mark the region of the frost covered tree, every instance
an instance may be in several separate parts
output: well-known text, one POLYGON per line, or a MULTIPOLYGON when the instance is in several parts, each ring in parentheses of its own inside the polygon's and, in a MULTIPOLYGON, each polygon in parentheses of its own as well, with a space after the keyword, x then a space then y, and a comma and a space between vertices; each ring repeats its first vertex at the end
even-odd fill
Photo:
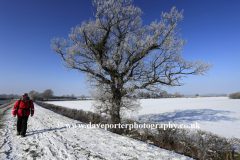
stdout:
POLYGON ((54 92, 50 89, 45 90, 42 94, 42 98, 47 99, 47 100, 53 97, 54 92))
POLYGON ((86 74, 90 83, 99 87, 98 90, 102 89, 102 94, 98 96, 104 102, 107 98, 110 105, 109 111, 111 115, 111 119, 113 123, 120 123, 121 119, 120 114, 122 106, 127 102, 126 98, 131 98, 131 94, 138 90, 145 89, 153 91, 157 91, 162 85, 167 86, 178 86, 182 85, 179 80, 188 75, 203 75, 211 68, 212 64, 200 60, 194 61, 189 61, 182 58, 182 51, 186 40, 181 39, 181 35, 177 26, 179 21, 183 20, 183 11, 179 12, 174 6, 169 13, 162 13, 160 20, 153 21, 150 25, 143 26, 141 16, 143 13, 139 7, 134 6, 132 0, 93 0, 93 6, 97 8, 94 13, 95 19, 91 19, 87 22, 82 22, 81 26, 73 27, 68 39, 53 38, 51 46, 54 52, 60 54, 63 60, 63 65, 68 69, 75 69, 86 74))
POLYGON ((86 99, 85 95, 81 95, 80 97, 82 100, 86 99))
POLYGON ((30 98, 30 99, 34 101, 39 99, 40 97, 40 93, 36 91, 32 90, 28 93, 28 94, 30 98))
POLYGON ((73 94, 71 94, 71 98, 74 99, 75 97, 75 95, 73 94))
POLYGON ((70 95, 66 95, 66 98, 69 99, 70 97, 70 95))

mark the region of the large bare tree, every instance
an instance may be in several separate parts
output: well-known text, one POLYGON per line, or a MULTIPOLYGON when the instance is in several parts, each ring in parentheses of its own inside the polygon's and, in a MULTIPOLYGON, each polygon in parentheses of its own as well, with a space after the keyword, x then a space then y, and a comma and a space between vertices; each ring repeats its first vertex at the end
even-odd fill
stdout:
POLYGON ((135 90, 143 89, 156 90, 162 85, 169 86, 178 86, 183 85, 178 81, 183 77, 190 75, 204 75, 213 65, 199 60, 193 62, 186 60, 181 57, 184 44, 186 43, 186 40, 181 39, 181 35, 177 26, 178 22, 183 19, 183 11, 179 12, 174 6, 169 13, 162 13, 160 21, 156 20, 147 26, 142 26, 142 21, 141 16, 143 13, 140 8, 134 6, 132 0, 93 0, 93 6, 97 8, 94 13, 95 19, 91 19, 87 22, 82 22, 81 26, 74 27, 69 35, 69 39, 52 38, 52 47, 53 51, 61 55, 64 63, 62 64, 68 69, 75 69, 83 73, 86 73, 90 81, 104 90, 110 98, 111 107, 109 111, 111 115, 111 119, 113 123, 121 123, 120 111, 122 106, 126 107, 124 99, 126 97, 135 90))

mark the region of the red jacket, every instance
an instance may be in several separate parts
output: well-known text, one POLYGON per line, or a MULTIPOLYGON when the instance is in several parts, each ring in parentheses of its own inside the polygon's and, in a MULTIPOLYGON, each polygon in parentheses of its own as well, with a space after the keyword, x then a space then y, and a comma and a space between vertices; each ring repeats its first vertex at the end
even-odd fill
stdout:
POLYGON ((28 98, 26 101, 19 100, 16 102, 13 108, 12 114, 14 115, 21 116, 29 116, 31 111, 31 115, 35 114, 34 113, 34 106, 33 101, 28 98), (19 103, 19 107, 18 104, 18 102, 19 103), (20 104, 19 102, 20 101, 20 104))

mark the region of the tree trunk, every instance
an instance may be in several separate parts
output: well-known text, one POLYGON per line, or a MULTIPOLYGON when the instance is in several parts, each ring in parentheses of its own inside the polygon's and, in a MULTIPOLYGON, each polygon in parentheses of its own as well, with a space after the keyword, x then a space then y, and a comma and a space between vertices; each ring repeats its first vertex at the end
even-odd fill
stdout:
MULTIPOLYGON (((121 122, 120 112, 121 104, 121 99, 119 99, 115 98, 115 100, 114 98, 112 104, 111 119, 111 123, 116 124, 120 124, 121 122)), ((113 131, 115 133, 122 134, 123 129, 122 129, 120 125, 117 125, 117 128, 114 128, 113 131)))
MULTIPOLYGON (((114 86, 112 86, 112 95, 113 93, 112 101, 111 116, 111 123, 116 124, 120 124, 121 122, 120 110, 121 108, 121 102, 122 98, 120 90, 114 86)), ((114 134, 115 133, 122 134, 123 130, 121 127, 122 126, 116 125, 119 126, 119 127, 113 129, 114 134)))
POLYGON ((120 106, 121 100, 120 100, 116 98, 117 99, 113 99, 112 108, 112 114, 111 112, 112 116, 111 118, 112 122, 112 123, 116 124, 121 123, 120 112, 120 106))

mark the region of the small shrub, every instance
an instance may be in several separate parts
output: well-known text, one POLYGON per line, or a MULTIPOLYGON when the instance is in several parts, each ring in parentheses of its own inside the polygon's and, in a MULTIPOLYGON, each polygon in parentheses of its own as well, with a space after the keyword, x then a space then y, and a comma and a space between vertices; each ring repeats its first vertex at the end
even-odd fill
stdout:
POLYGON ((240 92, 235 92, 237 93, 229 93, 228 95, 229 99, 240 99, 240 92))

